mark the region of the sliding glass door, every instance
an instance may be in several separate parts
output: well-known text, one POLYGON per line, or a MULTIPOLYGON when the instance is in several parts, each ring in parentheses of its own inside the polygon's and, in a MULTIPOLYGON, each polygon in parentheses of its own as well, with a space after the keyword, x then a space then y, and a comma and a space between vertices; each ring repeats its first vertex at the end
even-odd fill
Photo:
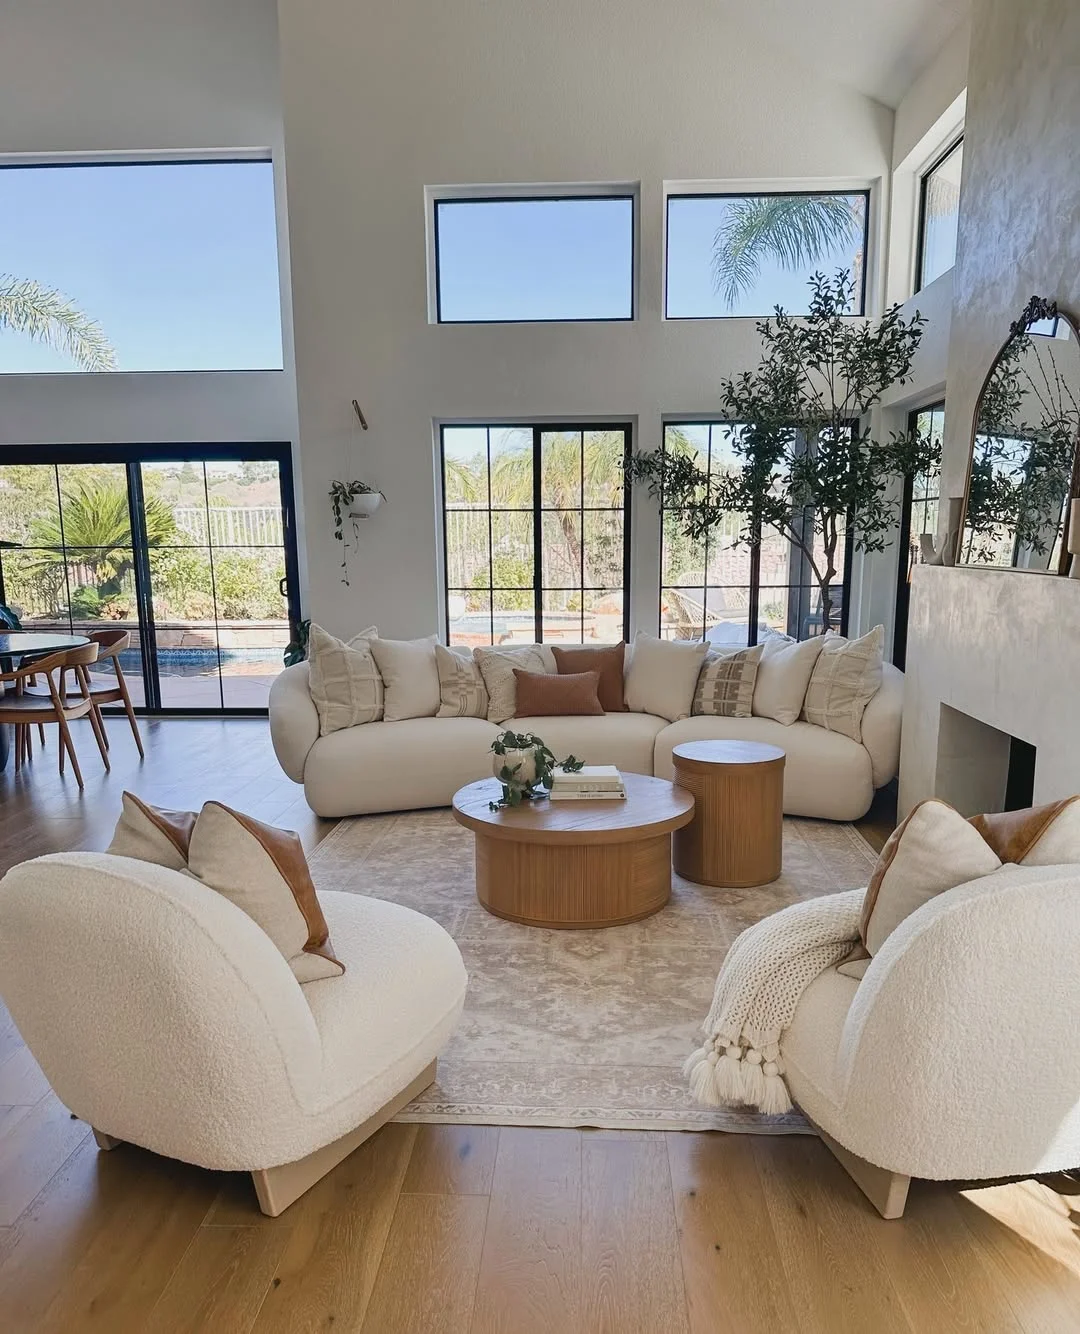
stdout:
POLYGON ((295 531, 288 446, 80 447, 4 451, 0 456, 0 540, 19 544, 0 552, 0 600, 16 613, 24 627, 79 632, 118 627, 131 632, 131 646, 121 658, 135 704, 154 712, 260 711, 266 708, 269 686, 282 667, 282 653, 297 619, 295 531))

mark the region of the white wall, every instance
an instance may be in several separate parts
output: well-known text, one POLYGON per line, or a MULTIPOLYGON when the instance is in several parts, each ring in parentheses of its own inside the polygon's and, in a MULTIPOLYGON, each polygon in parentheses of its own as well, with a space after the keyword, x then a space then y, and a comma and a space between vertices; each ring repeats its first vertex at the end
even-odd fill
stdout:
MULTIPOLYGON (((1067 309, 1080 312, 1080 153, 1080 9, 1074 0, 976 0, 973 10, 963 184, 949 352, 943 496, 964 493, 974 405, 983 379, 1009 327, 1033 293, 1057 299, 1067 309)), ((1047 801, 1080 790, 1080 719, 1075 702, 1078 584, 1035 573, 957 568, 920 571, 913 589, 909 654, 900 791, 901 812, 935 791, 942 703, 1037 745, 1036 801, 1047 801)))
POLYGON ((55 154, 146 154, 244 148, 270 149, 274 157, 279 204, 279 247, 282 271, 284 371, 0 376, 0 445, 87 442, 294 440, 296 435, 279 79, 275 0, 40 0, 5 9, 0 44, 0 161, 22 155, 28 160, 55 154))
MULTIPOLYGON (((753 322, 665 323, 661 318, 663 182, 773 177, 876 180, 887 174, 892 150, 892 112, 756 42, 748 43, 708 0, 592 0, 496 6, 477 0, 446 6, 403 0, 372 15, 347 0, 281 0, 279 13, 303 481, 308 498, 309 612, 336 631, 375 621, 386 634, 421 635, 438 627, 437 514, 433 421, 548 417, 632 419, 643 448, 660 443, 662 415, 715 412, 717 380, 757 360, 753 322), (432 326, 427 322, 424 187, 437 184, 616 181, 641 181, 640 319, 629 325, 432 326), (389 503, 362 529, 351 589, 341 586, 326 494, 331 479, 353 476, 383 488, 389 503), (361 435, 349 404, 357 396, 372 427, 361 435)), ((633 620, 643 628, 657 628, 658 526, 642 502, 634 526, 633 620)))

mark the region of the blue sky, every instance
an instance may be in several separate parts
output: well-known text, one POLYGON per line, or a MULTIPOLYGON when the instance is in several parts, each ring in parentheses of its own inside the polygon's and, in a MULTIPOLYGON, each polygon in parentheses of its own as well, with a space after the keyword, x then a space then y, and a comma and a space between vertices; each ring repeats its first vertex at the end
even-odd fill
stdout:
MULTIPOLYGON (((272 164, 266 162, 0 168, 0 273, 32 279, 62 292, 100 324, 116 351, 119 370, 279 369, 282 365, 279 286, 272 164)), ((9 331, 0 331, 0 373, 75 370, 68 356, 9 331)))
POLYGON ((831 277, 839 269, 851 271, 857 250, 862 250, 862 234, 850 243, 838 246, 798 269, 788 270, 771 260, 761 262, 757 284, 732 305, 713 289, 712 261, 714 237, 725 220, 730 200, 720 196, 673 196, 668 201, 667 236, 667 314, 669 318, 691 318, 731 316, 760 317, 771 314, 776 304, 793 314, 805 313, 809 299, 808 278, 817 270, 831 277))

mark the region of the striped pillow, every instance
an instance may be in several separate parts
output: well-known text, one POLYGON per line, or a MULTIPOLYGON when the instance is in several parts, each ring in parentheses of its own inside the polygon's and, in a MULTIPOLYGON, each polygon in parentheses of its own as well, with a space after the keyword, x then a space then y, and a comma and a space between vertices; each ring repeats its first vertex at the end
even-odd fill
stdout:
POLYGON ((440 706, 436 715, 440 718, 453 717, 468 717, 486 719, 488 710, 488 694, 481 671, 467 648, 455 649, 436 644, 435 653, 440 689, 440 706))
POLYGON ((381 720, 384 712, 384 689, 382 680, 370 648, 369 640, 378 636, 374 626, 345 643, 313 623, 310 628, 308 651, 310 694, 319 716, 321 736, 353 726, 381 720))
POLYGON ((732 651, 710 649, 699 674, 692 707, 692 715, 750 718, 758 669, 764 649, 759 645, 732 651))

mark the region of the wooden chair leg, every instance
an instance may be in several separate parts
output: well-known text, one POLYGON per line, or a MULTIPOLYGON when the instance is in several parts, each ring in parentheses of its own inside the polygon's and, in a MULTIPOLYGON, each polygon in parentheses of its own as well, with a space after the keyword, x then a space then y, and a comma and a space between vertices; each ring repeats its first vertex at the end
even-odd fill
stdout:
POLYGON ((89 678, 85 666, 77 665, 74 670, 84 699, 89 700, 90 706, 89 719, 105 769, 109 772, 111 768, 108 752, 108 744, 104 725, 99 706, 90 693, 90 687, 89 678))
POLYGON ((15 730, 15 773, 20 772, 22 766, 23 744, 23 734, 25 729, 23 725, 16 725, 15 730))
POLYGON ((140 732, 124 676, 118 662, 114 660, 119 685, 127 718, 130 726, 141 758, 146 758, 140 732))
POLYGON ((79 764, 66 719, 60 711, 58 715, 58 721, 61 741, 60 754, 60 772, 64 773, 64 750, 69 754, 78 785, 82 791, 84 784, 79 764))
POLYGON ((898 1219, 904 1214, 911 1177, 895 1173, 864 1160, 845 1148, 819 1127, 815 1126, 822 1140, 877 1211, 886 1220, 898 1219))
POLYGON ((39 722, 38 725, 39 737, 42 748, 45 748, 46 738, 46 733, 44 724, 39 722))

